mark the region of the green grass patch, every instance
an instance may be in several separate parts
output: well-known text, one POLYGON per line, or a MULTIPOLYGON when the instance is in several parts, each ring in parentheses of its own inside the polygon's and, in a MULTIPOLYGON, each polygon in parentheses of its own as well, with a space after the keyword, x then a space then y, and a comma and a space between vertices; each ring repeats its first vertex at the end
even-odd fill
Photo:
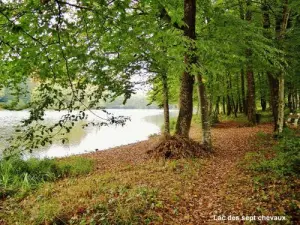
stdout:
POLYGON ((19 157, 13 157, 9 158, 0 160, 0 196, 4 197, 8 195, 12 195, 17 193, 23 195, 27 192, 37 187, 42 183, 49 181, 54 181, 60 178, 85 174, 91 171, 93 167, 93 161, 83 158, 75 157, 71 157, 67 159, 60 160, 50 159, 41 159, 32 158, 28 160, 24 160, 19 157))
POLYGON ((289 129, 285 129, 284 133, 279 141, 278 145, 269 151, 262 151, 254 153, 251 153, 246 156, 248 160, 253 163, 248 164, 250 169, 262 172, 271 172, 275 175, 279 177, 294 176, 299 176, 300 172, 300 138, 293 131, 289 129))
MULTIPOLYGON (((228 116, 226 115, 220 114, 219 116, 219 120, 222 121, 226 122, 227 121, 234 121, 241 124, 250 125, 246 115, 243 113, 238 113, 236 118, 233 114, 228 116)), ((260 119, 259 123, 269 123, 273 121, 272 112, 270 111, 257 111, 257 114, 259 114, 260 119)))
MULTIPOLYGON (((298 191, 300 187, 299 175, 300 169, 300 138, 292 129, 286 129, 281 137, 274 146, 270 146, 271 135, 267 135, 260 133, 258 135, 258 141, 260 146, 264 147, 264 149, 257 152, 248 153, 245 158, 242 164, 245 169, 251 174, 253 187, 253 193, 251 199, 255 202, 256 206, 255 210, 257 214, 271 215, 286 216, 285 224, 297 224, 299 213, 300 215, 299 202, 299 195, 298 191), (269 147, 265 144, 269 142, 269 147)), ((277 224, 271 221, 270 224, 277 224)))

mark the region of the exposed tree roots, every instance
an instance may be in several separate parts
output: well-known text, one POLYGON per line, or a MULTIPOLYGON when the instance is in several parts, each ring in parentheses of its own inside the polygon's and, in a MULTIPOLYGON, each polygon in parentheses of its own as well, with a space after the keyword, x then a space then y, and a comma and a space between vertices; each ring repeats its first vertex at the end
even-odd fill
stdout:
POLYGON ((191 139, 174 135, 176 136, 165 136, 151 149, 147 151, 147 153, 150 158, 157 159, 173 159, 188 158, 192 158, 196 157, 199 158, 210 155, 209 154, 210 150, 203 145, 191 139))

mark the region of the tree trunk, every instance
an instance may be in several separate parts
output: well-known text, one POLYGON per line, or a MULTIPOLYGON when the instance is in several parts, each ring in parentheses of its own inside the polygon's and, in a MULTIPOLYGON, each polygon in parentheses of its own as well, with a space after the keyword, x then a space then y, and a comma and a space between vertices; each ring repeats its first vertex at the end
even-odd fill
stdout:
MULTIPOLYGON (((189 50, 191 52, 186 52, 185 57, 186 70, 183 74, 181 80, 180 94, 179 103, 179 113, 177 121, 175 134, 182 136, 187 137, 189 136, 190 127, 193 111, 193 90, 194 78, 188 70, 192 64, 195 64, 195 56, 190 53, 195 51, 195 47, 190 47, 189 50)), ((195 32, 196 3, 196 0, 184 0, 184 21, 186 25, 184 28, 184 35, 191 40, 195 40, 196 37, 195 32)))
POLYGON ((268 82, 269 80, 270 94, 270 100, 272 112, 274 125, 274 132, 277 132, 278 128, 277 123, 278 118, 278 114, 279 90, 279 83, 278 79, 273 76, 270 72, 267 72, 268 82))
POLYGON ((294 109, 293 111, 293 104, 292 93, 289 89, 288 98, 288 104, 289 112, 292 113, 293 113, 294 109))
POLYGON ((237 99, 238 109, 240 113, 243 113, 243 108, 241 96, 240 89, 241 91, 240 84, 239 76, 236 76, 237 93, 237 99))
POLYGON ((244 75, 244 71, 245 70, 241 69, 241 88, 242 102, 243 106, 242 104, 243 111, 245 114, 246 116, 247 114, 247 104, 245 94, 245 82, 244 75))
POLYGON ((219 122, 218 116, 219 114, 219 109, 220 111, 219 107, 220 101, 220 96, 218 96, 216 102, 215 109, 212 116, 212 123, 216 123, 219 122))
POLYGON ((231 77, 230 73, 228 73, 227 88, 227 116, 231 115, 232 111, 232 105, 231 96, 230 98, 231 94, 231 77))
POLYGON ((170 135, 170 127, 169 110, 169 93, 167 79, 167 74, 165 73, 162 74, 163 93, 163 98, 164 116, 164 135, 166 135, 166 136, 170 135))
POLYGON ((206 146, 211 150, 212 145, 211 140, 211 134, 210 123, 208 107, 208 102, 206 94, 205 86, 202 80, 202 76, 198 74, 196 77, 197 88, 200 98, 201 117, 202 133, 202 143, 206 146))
POLYGON ((262 77, 260 73, 258 73, 259 83, 260 83, 259 88, 260 92, 260 96, 262 111, 266 111, 266 103, 267 105, 266 99, 266 95, 264 91, 262 86, 263 84, 263 82, 262 77))
POLYGON ((232 100, 230 101, 232 101, 234 116, 235 114, 235 118, 237 118, 238 106, 238 101, 236 101, 236 104, 233 97, 231 98, 232 100))
MULTIPOLYGON (((244 70, 242 67, 241 72, 241 90, 242 104, 241 109, 242 107, 242 112, 246 113, 244 114, 246 115, 248 114, 247 103, 245 91, 245 83, 244 74, 244 70)), ((245 12, 243 4, 243 1, 239 1, 239 6, 240 18, 241 20, 245 20, 245 12)))
POLYGON ((231 96, 227 95, 227 116, 231 115, 232 110, 232 106, 230 97, 231 96))
MULTIPOLYGON (((279 95, 278 114, 278 118, 277 122, 278 128, 278 132, 280 135, 283 131, 284 121, 284 105, 285 107, 284 100, 284 75, 282 71, 281 70, 279 77, 279 95)), ((279 45, 282 46, 281 43, 284 40, 288 22, 289 18, 288 0, 285 0, 283 4, 283 10, 282 17, 280 25, 280 31, 277 36, 278 42, 279 40, 279 45)))
POLYGON ((222 102, 222 110, 223 108, 222 112, 223 110, 223 115, 227 114, 226 113, 226 107, 225 102, 225 98, 223 95, 222 102))
MULTIPOLYGON (((252 51, 249 47, 246 51, 247 64, 246 68, 247 84, 247 114, 248 120, 251 124, 255 125, 256 123, 256 117, 255 88, 255 83, 253 70, 252 59, 252 51)), ((252 13, 251 8, 252 0, 247 0, 246 3, 247 3, 246 20, 250 23, 252 19, 252 13)))
POLYGON ((283 73, 281 73, 279 79, 279 95, 278 112, 278 121, 277 119, 278 132, 280 135, 283 131, 284 119, 284 80, 283 73))
MULTIPOLYGON (((278 111, 279 91, 279 82, 277 78, 269 71, 267 71, 267 76, 269 85, 270 93, 270 104, 272 111, 274 127, 274 132, 277 132, 278 130, 277 122, 278 118, 278 111)), ((268 29, 272 26, 271 25, 269 13, 269 7, 266 2, 265 0, 262 5, 263 17, 263 28, 267 30, 268 29)), ((269 38, 269 39, 273 38, 267 33, 269 32, 264 32, 265 37, 269 38)))

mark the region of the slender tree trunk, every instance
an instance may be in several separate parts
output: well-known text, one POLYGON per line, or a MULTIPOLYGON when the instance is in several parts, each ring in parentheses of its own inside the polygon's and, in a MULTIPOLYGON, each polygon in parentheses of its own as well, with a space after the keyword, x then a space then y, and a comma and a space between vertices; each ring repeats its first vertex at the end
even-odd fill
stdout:
POLYGON ((226 107, 225 102, 225 98, 223 95, 222 102, 223 115, 226 115, 226 107))
POLYGON ((238 102, 235 103, 233 96, 232 98, 232 103, 234 111, 234 114, 237 119, 238 106, 238 102))
POLYGON ((197 106, 197 113, 196 111, 197 116, 201 117, 201 109, 200 94, 198 90, 197 91, 197 99, 198 97, 197 106))
POLYGON ((212 123, 216 123, 219 122, 218 116, 219 114, 220 109, 219 108, 220 100, 220 96, 218 96, 216 102, 215 109, 213 113, 212 119, 212 123))
POLYGON ((290 113, 294 113, 295 109, 294 98, 294 88, 292 83, 290 82, 287 83, 288 93, 288 106, 290 113))
POLYGON ((205 86, 202 80, 202 76, 198 74, 199 75, 196 75, 197 90, 198 90, 200 98, 201 117, 202 133, 202 143, 206 146, 211 150, 212 145, 211 140, 211 136, 210 121, 208 107, 208 102, 206 94, 205 86))
POLYGON ((267 105, 265 93, 262 86, 263 82, 262 77, 260 73, 258 73, 258 75, 260 86, 259 84, 260 95, 261 103, 262 111, 266 111, 266 103, 267 105))
MULTIPOLYGON (((255 83, 253 70, 252 59, 252 51, 249 47, 246 51, 247 64, 246 68, 247 84, 247 112, 248 120, 251 124, 255 125, 256 123, 256 106, 255 99, 256 101, 255 94, 255 83)), ((247 3, 246 20, 250 23, 252 19, 252 12, 251 10, 252 0, 247 0, 246 3, 247 3)))
POLYGON ((297 109, 296 102, 296 98, 297 100, 296 95, 296 91, 295 88, 292 94, 292 106, 295 113, 297 109))
POLYGON ((229 95, 227 95, 227 116, 231 115, 232 109, 231 100, 229 95))
POLYGON ((277 119, 278 132, 280 135, 283 131, 284 121, 284 80, 283 73, 281 73, 279 79, 279 95, 278 112, 278 121, 277 119))
POLYGON ((297 89, 295 89, 293 95, 293 102, 295 111, 297 111, 298 107, 298 102, 297 93, 297 89))
POLYGON ((245 82, 244 75, 244 71, 245 70, 241 69, 241 89, 242 101, 243 107, 242 105, 243 111, 245 114, 246 116, 247 114, 247 104, 245 92, 245 82))
POLYGON ((293 111, 293 103, 292 94, 290 90, 289 89, 288 98, 288 104, 289 112, 292 113, 293 113, 294 109, 293 111))
POLYGON ((238 109, 240 113, 243 113, 243 108, 241 96, 240 89, 241 89, 240 86, 240 82, 239 78, 241 77, 237 76, 236 77, 237 81, 236 79, 237 91, 237 95, 238 109))
POLYGON ((268 82, 269 80, 270 94, 270 100, 272 112, 274 125, 274 132, 277 132, 278 128, 277 124, 278 116, 278 111, 279 93, 279 83, 278 79, 274 77, 271 73, 272 72, 267 72, 268 82))
POLYGON ((227 88, 227 116, 231 115, 232 111, 232 105, 231 96, 230 98, 231 94, 231 78, 230 73, 228 73, 227 88))
POLYGON ((164 116, 164 135, 168 136, 169 134, 170 136, 170 127, 169 110, 169 94, 167 78, 167 74, 164 72, 162 75, 163 93, 163 98, 164 116))
MULTIPOLYGON (((193 110, 193 90, 194 78, 187 69, 193 64, 195 64, 195 56, 189 53, 196 51, 194 47, 190 47, 188 52, 185 55, 185 62, 187 70, 183 74, 181 78, 181 82, 179 102, 179 113, 177 121, 175 133, 178 135, 188 137, 189 135, 190 128, 193 110)), ((184 29, 184 35, 191 40, 195 40, 196 37, 195 32, 196 3, 196 0, 184 0, 184 21, 186 25, 184 29)))
MULTIPOLYGON (((241 72, 241 89, 242 105, 242 110, 245 114, 246 115, 248 114, 247 103, 245 91, 245 81, 244 74, 244 70, 242 67, 241 72)), ((239 6, 240 18, 241 20, 245 20, 245 12, 243 4, 243 1, 239 0, 239 6)))
MULTIPOLYGON (((278 118, 278 112, 279 92, 279 82, 277 78, 269 71, 266 72, 267 76, 269 85, 270 95, 270 104, 272 111, 274 127, 274 132, 277 132, 278 130, 277 122, 278 118)), ((267 30, 264 33, 265 37, 269 38, 270 39, 272 38, 267 31, 271 26, 269 11, 269 7, 266 2, 265 0, 262 5, 263 17, 263 28, 267 30)))
MULTIPOLYGON (((285 108, 284 99, 284 75, 282 71, 281 70, 279 77, 279 95, 278 114, 278 118, 277 122, 278 128, 278 132, 280 135, 283 131, 284 121, 284 106, 285 108)), ((282 19, 280 25, 280 31, 278 34, 277 38, 279 42, 280 46, 282 44, 280 43, 284 40, 288 22, 289 18, 289 11, 288 4, 289 4, 288 0, 284 0, 283 7, 282 19)))

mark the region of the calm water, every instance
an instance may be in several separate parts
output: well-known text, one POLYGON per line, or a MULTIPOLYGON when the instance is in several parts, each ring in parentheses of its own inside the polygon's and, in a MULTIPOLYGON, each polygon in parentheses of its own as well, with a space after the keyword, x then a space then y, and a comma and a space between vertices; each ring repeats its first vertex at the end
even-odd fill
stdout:
MULTIPOLYGON (((38 150, 32 153, 33 156, 42 158, 45 157, 61 157, 69 155, 95 151, 97 149, 101 150, 113 147, 136 142, 147 139, 149 135, 159 133, 161 125, 163 124, 163 110, 145 110, 115 109, 107 110, 115 115, 129 116, 132 121, 128 121, 124 127, 119 126, 101 127, 90 127, 82 129, 80 125, 75 126, 74 128, 68 136, 69 140, 69 144, 63 144, 60 142, 55 142, 50 146, 38 150)), ((7 143, 5 142, 6 138, 14 132, 14 126, 19 124, 21 120, 28 117, 29 115, 28 111, 0 111, 0 150, 1 152, 7 143)), ((57 122, 63 114, 62 112, 50 111, 46 111, 45 121, 50 124, 52 122, 57 122)), ((97 117, 89 113, 88 121, 100 121, 97 117)), ((172 117, 177 115, 177 111, 175 110, 170 112, 172 117)), ((102 111, 94 110, 97 115, 103 115, 102 111)))

